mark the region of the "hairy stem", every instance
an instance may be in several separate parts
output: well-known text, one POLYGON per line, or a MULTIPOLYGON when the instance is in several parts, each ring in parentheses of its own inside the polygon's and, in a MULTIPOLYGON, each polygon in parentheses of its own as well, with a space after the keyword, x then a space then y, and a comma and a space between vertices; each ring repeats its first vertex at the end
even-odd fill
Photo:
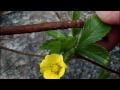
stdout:
POLYGON ((44 31, 47 30, 45 31, 49 30, 64 29, 72 28, 79 27, 83 27, 84 23, 82 20, 77 20, 75 21, 66 21, 60 22, 62 21, 56 22, 51 22, 38 24, 28 25, 14 26, 0 26, 0 35, 6 35, 21 34, 27 33, 38 32, 44 31))
POLYGON ((73 58, 75 53, 75 49, 73 47, 70 51, 69 49, 69 52, 66 52, 64 59, 67 64, 72 58, 73 58))
POLYGON ((107 67, 96 62, 86 58, 82 56, 79 56, 84 59, 82 60, 84 60, 91 63, 104 69, 113 73, 120 75, 120 72, 118 72, 114 70, 107 68, 107 67))
POLYGON ((20 54, 31 56, 40 57, 44 58, 46 56, 44 55, 40 55, 27 53, 22 52, 11 49, 4 47, 0 45, 0 49, 2 49, 14 52, 20 54))

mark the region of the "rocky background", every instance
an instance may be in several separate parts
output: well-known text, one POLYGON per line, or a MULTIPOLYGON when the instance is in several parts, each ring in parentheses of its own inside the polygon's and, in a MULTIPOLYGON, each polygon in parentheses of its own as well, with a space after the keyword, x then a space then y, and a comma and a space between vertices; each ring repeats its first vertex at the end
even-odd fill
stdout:
MULTIPOLYGON (((23 55, 19 54, 6 50, 0 49, 0 79, 43 79, 42 74, 40 74, 39 69, 39 63, 41 62, 42 58, 30 56, 23 55)), ((28 53, 37 54, 41 54, 41 55, 46 53, 45 51, 41 51, 40 52, 39 47, 46 39, 51 38, 44 33, 46 32, 38 32, 36 33, 26 34, 8 35, 4 36, 0 36, 0 45, 2 45, 8 48, 24 52, 28 53)), ((16 11, 9 14, 1 16, 0 19, 0 26, 20 25, 33 24, 43 22, 48 22, 59 21, 59 19, 55 13, 55 11, 16 11)), ((92 77, 93 77, 97 78, 99 73, 98 73, 100 68, 99 67, 92 64, 83 60, 84 59, 79 59, 77 60, 73 60, 69 62, 69 68, 66 72, 66 75, 61 79, 88 79, 92 77)), ((109 68, 120 72, 120 44, 118 44, 110 53, 111 57, 111 61, 112 60, 109 66, 109 68)), ((67 20, 71 20, 72 11, 57 11, 59 14, 62 21, 67 20)), ((82 11, 81 19, 85 20, 89 17, 88 16, 95 14, 94 11, 82 11)), ((120 77, 117 75, 113 73, 109 79, 120 79, 120 77)), ((66 32, 70 33, 70 30, 66 30, 66 32)))

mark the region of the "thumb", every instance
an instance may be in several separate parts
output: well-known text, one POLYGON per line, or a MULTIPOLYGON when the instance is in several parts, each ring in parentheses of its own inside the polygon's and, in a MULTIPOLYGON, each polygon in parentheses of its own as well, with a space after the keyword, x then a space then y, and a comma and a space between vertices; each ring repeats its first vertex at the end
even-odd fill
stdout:
POLYGON ((120 25, 120 11, 96 11, 96 13, 100 19, 104 22, 108 24, 116 25, 120 25))

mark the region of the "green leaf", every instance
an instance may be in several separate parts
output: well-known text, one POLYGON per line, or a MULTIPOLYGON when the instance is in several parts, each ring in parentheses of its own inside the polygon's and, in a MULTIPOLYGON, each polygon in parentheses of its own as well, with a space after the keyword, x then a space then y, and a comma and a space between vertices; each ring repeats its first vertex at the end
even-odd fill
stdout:
POLYGON ((73 11, 73 15, 72 20, 78 20, 80 17, 80 11, 73 11))
POLYGON ((99 74, 98 78, 101 79, 106 79, 110 77, 111 73, 112 72, 105 72, 105 69, 101 68, 99 74))
POLYGON ((51 39, 52 40, 48 40, 41 45, 40 48, 42 50, 50 50, 49 54, 50 52, 50 54, 53 53, 60 53, 61 49, 61 42, 59 40, 51 39))
POLYGON ((65 39, 67 37, 59 31, 55 30, 50 30, 52 31, 46 31, 46 32, 48 35, 53 37, 53 38, 61 40, 61 39, 65 39))
POLYGON ((101 64, 105 65, 109 63, 110 57, 107 51, 103 48, 102 47, 95 44, 90 44, 90 45, 79 47, 78 50, 79 54, 87 58, 97 62, 101 64))
MULTIPOLYGON (((80 11, 73 11, 72 21, 73 20, 79 20, 80 18, 80 11)), ((79 28, 73 28, 72 31, 73 36, 75 36, 79 34, 81 29, 79 28)))
POLYGON ((41 50, 48 50, 54 45, 57 40, 52 39, 50 40, 46 40, 40 47, 41 50))
POLYGON ((80 46, 84 46, 89 44, 94 43, 97 41, 101 40, 111 29, 110 25, 108 25, 104 23, 95 15, 93 16, 92 16, 88 19, 87 20, 85 23, 85 26, 83 27, 81 37, 79 43, 80 46))
POLYGON ((105 73, 105 74, 102 78, 102 79, 106 79, 110 77, 111 73, 112 72, 109 72, 105 73))
POLYGON ((102 77, 102 76, 105 72, 105 71, 102 67, 99 72, 99 77, 98 78, 102 77))
POLYGON ((73 36, 75 36, 79 34, 81 29, 82 28, 73 28, 72 31, 73 36))
POLYGON ((61 51, 61 42, 60 41, 56 41, 55 43, 51 48, 49 54, 55 53, 59 54, 61 51))
POLYGON ((67 37, 64 41, 63 43, 62 41, 62 46, 63 50, 69 50, 74 47, 75 47, 77 41, 77 37, 67 37))

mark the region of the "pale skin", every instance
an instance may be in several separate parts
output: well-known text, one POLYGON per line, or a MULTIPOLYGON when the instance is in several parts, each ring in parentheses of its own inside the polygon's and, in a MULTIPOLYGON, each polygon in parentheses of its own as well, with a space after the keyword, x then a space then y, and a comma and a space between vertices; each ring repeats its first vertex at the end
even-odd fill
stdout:
POLYGON ((104 22, 108 24, 116 25, 120 25, 120 11, 96 11, 96 13, 100 19, 104 22))
POLYGON ((106 49, 110 51, 111 50, 120 42, 120 11, 96 11, 97 16, 105 23, 109 24, 113 27, 112 28, 110 32, 107 36, 108 36, 108 42, 101 41, 97 43, 99 44, 106 48, 106 49))

